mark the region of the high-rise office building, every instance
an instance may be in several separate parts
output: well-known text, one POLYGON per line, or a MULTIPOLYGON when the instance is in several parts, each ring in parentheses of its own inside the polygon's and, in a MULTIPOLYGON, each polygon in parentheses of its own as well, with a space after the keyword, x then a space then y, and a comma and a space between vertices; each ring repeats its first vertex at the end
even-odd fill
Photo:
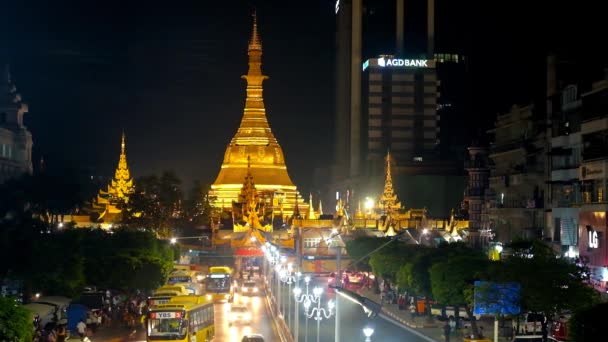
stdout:
MULTIPOLYGON (((384 171, 383 157, 389 149, 394 158, 397 191, 413 205, 422 206, 443 202, 433 215, 441 215, 450 212, 447 207, 459 202, 464 187, 462 161, 453 163, 442 161, 440 119, 438 112, 450 107, 455 102, 450 99, 442 102, 440 76, 444 65, 464 69, 464 58, 454 54, 440 54, 435 58, 435 43, 434 0, 391 1, 369 0, 338 0, 336 4, 336 49, 335 163, 332 167, 330 193, 338 190, 358 197, 373 193, 374 189, 381 188, 384 171), (417 197, 418 201, 411 201, 420 184, 442 187, 436 193, 443 199, 417 197), (456 194, 449 199, 447 193, 456 194)), ((464 145, 461 153, 464 157, 464 145)))

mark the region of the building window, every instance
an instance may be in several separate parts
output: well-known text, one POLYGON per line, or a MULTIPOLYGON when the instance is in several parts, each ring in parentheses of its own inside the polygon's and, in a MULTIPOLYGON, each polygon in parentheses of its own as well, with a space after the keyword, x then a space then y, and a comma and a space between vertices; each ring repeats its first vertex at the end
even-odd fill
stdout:
POLYGON ((417 156, 413 158, 413 161, 417 162, 421 162, 423 161, 423 157, 419 156, 417 156))

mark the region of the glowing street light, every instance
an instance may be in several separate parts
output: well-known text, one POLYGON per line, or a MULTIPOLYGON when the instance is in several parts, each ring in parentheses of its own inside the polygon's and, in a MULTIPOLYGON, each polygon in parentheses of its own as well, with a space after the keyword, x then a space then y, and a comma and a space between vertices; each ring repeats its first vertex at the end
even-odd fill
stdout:
POLYGON ((375 203, 372 197, 366 197, 364 203, 364 207, 369 215, 370 213, 371 215, 371 211, 374 207, 375 203))
POLYGON ((371 340, 371 336, 373 335, 374 331, 374 329, 370 327, 365 327, 363 330, 364 336, 366 337, 365 341, 368 342, 372 341, 371 340))
POLYGON ((170 239, 170 243, 172 244, 176 244, 177 240, 174 236, 173 238, 170 239))

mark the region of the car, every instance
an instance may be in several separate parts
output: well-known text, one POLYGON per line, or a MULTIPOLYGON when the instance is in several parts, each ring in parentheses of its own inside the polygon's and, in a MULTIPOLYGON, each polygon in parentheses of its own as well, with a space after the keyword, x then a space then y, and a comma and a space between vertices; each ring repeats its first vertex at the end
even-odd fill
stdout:
POLYGON ((259 289, 256 282, 254 281, 245 281, 241 287, 241 293, 244 295, 256 295, 259 293, 259 289))
POLYGON ((251 313, 247 307, 246 306, 238 305, 233 305, 230 310, 229 315, 229 325, 235 324, 236 323, 240 323, 249 324, 251 321, 252 317, 251 313))
POLYGON ((241 341, 242 342, 263 342, 265 341, 263 335, 259 334, 249 334, 244 336, 243 337, 241 341))

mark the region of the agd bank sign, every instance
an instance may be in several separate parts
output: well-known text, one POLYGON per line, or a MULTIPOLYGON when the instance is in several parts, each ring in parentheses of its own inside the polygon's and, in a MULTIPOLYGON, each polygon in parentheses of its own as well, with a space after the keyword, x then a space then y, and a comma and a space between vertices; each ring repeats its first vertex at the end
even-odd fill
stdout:
POLYGON ((382 67, 396 66, 409 67, 429 67, 428 60, 424 59, 406 59, 388 58, 382 57, 378 59, 378 65, 382 67))
POLYGON ((377 58, 373 58, 365 61, 362 66, 364 72, 368 67, 373 66, 377 66, 385 68, 435 68, 435 61, 426 59, 409 59, 395 58, 383 56, 377 58))

